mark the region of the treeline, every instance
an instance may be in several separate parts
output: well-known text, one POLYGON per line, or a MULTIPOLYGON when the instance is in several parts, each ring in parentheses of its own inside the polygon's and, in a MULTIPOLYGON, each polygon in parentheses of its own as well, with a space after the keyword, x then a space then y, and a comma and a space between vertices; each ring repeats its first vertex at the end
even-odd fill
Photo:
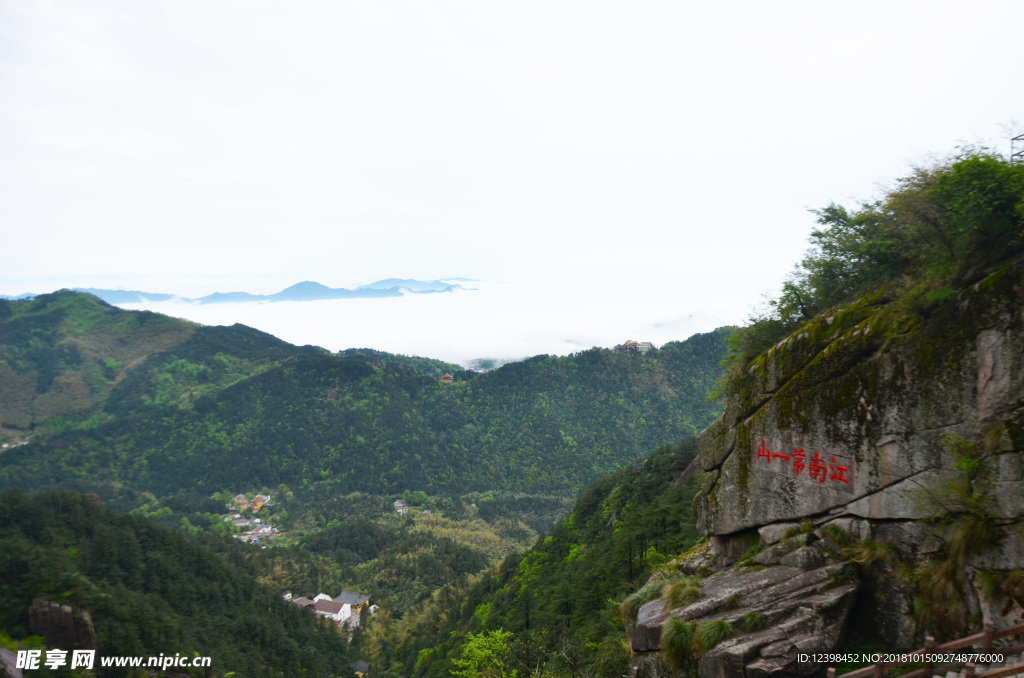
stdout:
POLYGON ((451 586, 437 590, 431 600, 407 613, 403 620, 376 619, 367 631, 365 652, 372 657, 376 675, 447 677, 468 642, 482 634, 502 631, 513 634, 504 639, 507 666, 523 675, 622 675, 630 658, 617 604, 671 558, 694 545, 698 538, 691 506, 697 483, 679 484, 679 476, 696 455, 695 438, 678 446, 662 447, 646 459, 590 484, 580 495, 570 516, 559 522, 526 553, 512 556, 465 587, 451 586))
MULTIPOLYGON (((196 537, 160 526, 145 518, 111 513, 100 506, 95 498, 57 491, 29 497, 12 490, 0 495, 0 628, 16 641, 30 636, 28 609, 34 598, 41 597, 87 611, 94 622, 100 656, 196 654, 213 658, 211 669, 194 675, 295 676, 349 676, 353 656, 344 635, 336 627, 282 600, 280 589, 260 585, 246 567, 254 550, 228 538, 196 537)), ((100 675, 129 675, 128 669, 110 670, 100 675)))
MULTIPOLYGON (((246 326, 207 327, 147 311, 126 311, 110 305, 92 295, 65 290, 22 301, 0 300, 0 425, 25 431, 43 425, 57 433, 97 423, 89 419, 130 412, 140 405, 151 407, 187 406, 192 400, 218 391, 292 356, 329 354, 326 350, 310 346, 298 347, 246 326), (116 403, 106 402, 116 384, 119 388, 116 403)), ((370 359, 376 364, 399 364, 437 377, 459 367, 432 359, 396 355, 370 349, 348 349, 340 355, 370 359)))
POLYGON ((817 211, 819 228, 811 233, 812 247, 783 288, 781 294, 737 332, 732 343, 733 365, 738 368, 824 311, 868 293, 877 294, 879 303, 896 301, 910 314, 927 314, 936 306, 954 299, 960 291, 1024 249, 1024 164, 1012 162, 984 148, 968 150, 930 166, 918 168, 897 183, 882 199, 850 209, 833 203, 817 211))
POLYGON ((333 356, 307 348, 278 361, 281 345, 262 345, 260 332, 236 328, 199 328, 192 339, 125 372, 106 398, 103 420, 95 425, 56 432, 0 455, 0 485, 34 489, 73 485, 80 489, 124 486, 161 497, 190 487, 205 495, 221 489, 287 483, 298 494, 313 492, 316 481, 328 481, 335 493, 400 494, 404 489, 449 497, 500 488, 507 492, 571 496, 592 480, 640 457, 645 451, 697 433, 717 414, 717 406, 705 400, 726 350, 726 329, 671 343, 645 357, 594 349, 565 357, 539 356, 483 374, 459 372, 451 385, 426 374, 432 366, 380 361, 378 355, 333 356))

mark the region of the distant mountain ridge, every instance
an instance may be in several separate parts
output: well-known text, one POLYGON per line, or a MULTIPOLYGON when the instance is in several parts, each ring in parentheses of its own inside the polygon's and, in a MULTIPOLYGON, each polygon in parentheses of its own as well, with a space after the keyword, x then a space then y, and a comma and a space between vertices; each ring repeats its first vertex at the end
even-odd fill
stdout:
MULTIPOLYGON (((73 288, 73 291, 89 293, 112 305, 177 300, 201 304, 216 303, 272 301, 312 301, 336 299, 401 297, 406 293, 421 294, 448 292, 466 288, 454 281, 468 281, 472 279, 455 277, 426 281, 411 279, 390 278, 359 286, 354 289, 332 288, 314 281, 303 281, 270 295, 254 294, 242 291, 228 292, 216 292, 199 298, 188 298, 166 293, 155 293, 133 290, 117 290, 94 288, 73 288)), ((32 299, 39 295, 29 293, 15 296, 0 295, 0 299, 12 301, 32 299)))
POLYGON ((60 486, 102 493, 124 487, 161 496, 200 486, 204 492, 239 486, 329 484, 334 493, 388 494, 419 490, 453 496, 496 489, 571 497, 593 478, 632 462, 649 449, 696 434, 719 414, 706 399, 727 349, 725 329, 666 344, 642 356, 595 348, 569 356, 537 356, 480 374, 439 361, 358 348, 336 354, 311 346, 297 347, 243 325, 207 327, 152 312, 120 310, 91 295, 64 291, 25 301, 0 301, 0 434, 8 447, 0 452, 0 486, 32 490, 60 486))

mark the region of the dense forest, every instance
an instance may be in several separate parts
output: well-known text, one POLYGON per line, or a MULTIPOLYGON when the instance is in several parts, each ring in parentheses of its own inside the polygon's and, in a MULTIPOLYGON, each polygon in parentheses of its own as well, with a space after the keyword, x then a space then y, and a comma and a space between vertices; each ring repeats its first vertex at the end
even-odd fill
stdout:
POLYGON ((287 483, 299 493, 327 480, 335 493, 395 494, 410 489, 451 496, 490 490, 571 496, 595 478, 642 456, 647 450, 697 433, 717 412, 705 399, 727 345, 724 330, 670 343, 644 357, 594 348, 568 357, 539 356, 482 374, 456 370, 453 384, 435 378, 445 364, 365 350, 332 355, 318 349, 293 347, 247 327, 198 327, 113 309, 86 295, 64 292, 5 305, 7 318, 0 321, 0 354, 7 372, 0 413, 31 411, 35 429, 29 444, 0 453, 0 486, 40 489, 62 487, 97 492, 106 499, 116 485, 163 496, 191 488, 206 496, 218 490, 287 483), (143 349, 115 351, 127 325, 172 326, 177 345, 124 362, 143 349), (38 421, 42 401, 51 396, 66 409, 75 404, 81 411, 38 421))
MULTIPOLYGON (((222 675, 233 670, 237 676, 348 676, 355 656, 338 628, 282 600, 280 588, 259 583, 251 572, 252 549, 232 539, 210 535, 190 535, 135 516, 115 514, 101 507, 95 498, 57 491, 30 497, 10 489, 0 496, 0 625, 9 646, 20 640, 37 647, 41 641, 30 637, 28 609, 36 597, 71 605, 77 614, 86 611, 94 622, 98 656, 186 654, 212 657, 211 672, 200 670, 193 675, 222 675)), ((97 671, 108 676, 129 675, 129 669, 97 671)))
POLYGON ((693 436, 716 415, 717 405, 707 400, 728 349, 732 376, 816 316, 847 305, 882 314, 893 333, 905 332, 979 281, 998 276, 1024 248, 1024 169, 984 150, 971 150, 914 172, 877 201, 851 210, 834 204, 821 210, 809 253, 768 307, 730 337, 727 329, 671 343, 643 356, 593 349, 565 357, 539 356, 479 375, 435 360, 358 349, 332 354, 314 347, 294 347, 248 327, 203 327, 153 314, 121 311, 85 294, 61 292, 27 301, 0 302, 0 437, 9 447, 0 452, 0 486, 40 491, 59 486, 96 495, 48 492, 32 497, 8 490, 0 503, 0 642, 28 642, 27 607, 38 595, 65 601, 92 614, 100 646, 119 653, 200 652, 240 675, 344 675, 355 656, 371 659, 374 675, 415 676, 475 675, 484 656, 510 675, 622 675, 628 658, 619 606, 655 571, 673 572, 673 558, 698 541, 691 505, 697 483, 679 478, 696 453, 693 436), (320 625, 280 599, 283 587, 308 593, 354 586, 388 604, 348 646, 335 629, 320 625), (293 530, 278 546, 264 550, 229 538, 222 525, 223 494, 272 486, 277 496, 266 514, 293 530), (393 514, 391 499, 414 496, 415 511, 405 518, 393 514), (133 514, 119 516, 99 506, 101 500, 133 514), (569 516, 548 525, 576 497, 569 516))
MULTIPOLYGON (((384 620, 368 633, 367 646, 382 674, 409 676, 477 675, 489 671, 497 675, 622 675, 629 663, 622 619, 629 619, 630 594, 655 571, 674 576, 674 557, 698 541, 691 505, 697 482, 680 485, 672 481, 696 451, 692 441, 677 448, 662 448, 645 462, 597 480, 581 493, 571 515, 551 528, 527 553, 511 556, 464 588, 448 587, 398 621, 384 620)), ((1014 165, 984 149, 973 149, 913 172, 879 200, 851 210, 833 204, 817 212, 821 229, 812 232, 812 248, 774 300, 732 335, 725 379, 739 379, 751 361, 822 314, 854 311, 876 319, 896 337, 957 300, 968 286, 988 284, 1006 274, 1024 249, 1024 165, 1014 165)))
MULTIPOLYGON (((691 435, 710 421, 717 407, 705 399, 727 347, 727 329, 671 343, 642 356, 595 349, 567 357, 539 356, 481 374, 429 359, 355 348, 334 355, 313 347, 294 347, 247 327, 203 327, 155 315, 121 311, 84 294, 62 292, 4 305, 0 310, 1 440, 11 445, 0 453, 0 486, 42 491, 56 487, 86 493, 131 516, 124 517, 226 557, 256 583, 278 593, 289 588, 306 595, 350 589, 369 595, 381 608, 380 629, 434 601, 438 590, 461 590, 504 558, 528 548, 555 519, 568 513, 574 494, 592 479, 632 462, 657 445, 691 435), (236 542, 224 517, 228 497, 239 491, 266 491, 272 486, 274 500, 257 514, 285 531, 267 550, 236 542), (391 503, 397 495, 410 500, 411 515, 397 516, 391 503), (453 384, 438 379, 445 371, 455 374, 453 384)), ((103 629, 126 625, 115 611, 82 597, 103 629)), ((23 606, 4 625, 15 638, 25 638, 23 606)), ((24 597, 47 589, 41 579, 19 582, 24 597)), ((358 633, 349 654, 367 656, 358 633)), ((143 634, 141 644, 151 653, 155 645, 143 634)), ((51 544, 23 534, 40 549, 51 544)), ((309 675, 329 675, 319 665, 309 675)))
POLYGON ((365 654, 372 657, 380 675, 405 676, 446 676, 458 667, 466 648, 500 636, 506 668, 524 675, 622 675, 629 658, 619 610, 619 602, 673 557, 698 542, 691 502, 697 490, 696 481, 680 482, 682 473, 696 455, 695 438, 679 445, 661 447, 648 458, 592 483, 580 494, 570 515, 556 524, 529 551, 512 555, 463 587, 455 585, 439 589, 432 598, 397 621, 386 617, 374 621, 367 633, 365 654))

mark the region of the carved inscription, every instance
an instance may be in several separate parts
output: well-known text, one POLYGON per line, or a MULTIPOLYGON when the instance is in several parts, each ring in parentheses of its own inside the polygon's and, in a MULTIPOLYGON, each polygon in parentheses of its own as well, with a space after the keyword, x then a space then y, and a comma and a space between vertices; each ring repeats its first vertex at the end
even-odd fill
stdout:
POLYGON ((770 471, 814 485, 853 495, 854 461, 851 457, 834 454, 804 445, 787 444, 761 436, 754 436, 755 466, 765 464, 770 471))

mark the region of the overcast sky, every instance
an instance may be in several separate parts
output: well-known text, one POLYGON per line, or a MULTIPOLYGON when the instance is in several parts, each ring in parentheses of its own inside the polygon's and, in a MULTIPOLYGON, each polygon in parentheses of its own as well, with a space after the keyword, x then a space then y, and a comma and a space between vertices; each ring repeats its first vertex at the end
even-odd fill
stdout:
POLYGON ((481 280, 480 290, 433 299, 332 302, 329 320, 317 305, 298 311, 179 308, 179 314, 209 323, 244 321, 303 344, 367 345, 400 332, 405 353, 486 354, 487 336, 523 342, 522 351, 566 352, 610 337, 663 339, 742 320, 751 306, 778 285, 804 250, 815 219, 806 208, 871 198, 909 166, 966 142, 988 142, 1007 152, 1009 130, 1024 121, 1024 64, 1019 37, 1024 15, 1022 2, 551 2, 231 2, 72 2, 0 0, 0 295, 48 291, 62 287, 117 287, 195 296, 215 291, 273 292, 304 279, 344 288, 388 277, 430 279, 457 275, 481 280), (451 336, 436 344, 439 327, 480 332, 471 348, 451 336), (548 343, 529 344, 523 337, 550 332, 548 343))

